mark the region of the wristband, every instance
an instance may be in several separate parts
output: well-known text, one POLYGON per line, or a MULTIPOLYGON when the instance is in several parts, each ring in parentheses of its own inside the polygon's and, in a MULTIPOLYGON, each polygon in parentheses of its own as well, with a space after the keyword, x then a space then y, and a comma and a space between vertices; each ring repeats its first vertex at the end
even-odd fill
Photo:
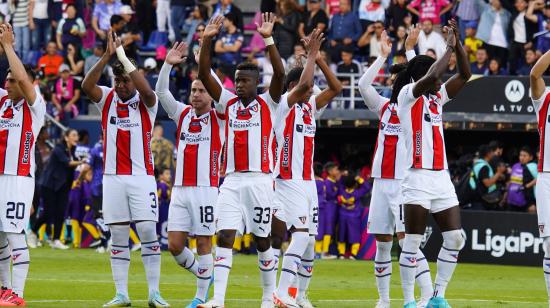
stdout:
POLYGON ((411 61, 416 55, 415 50, 413 49, 409 50, 407 50, 405 54, 406 56, 407 61, 411 61))
POLYGON ((129 74, 135 70, 136 70, 136 68, 127 57, 125 53, 124 48, 121 46, 120 46, 116 48, 116 52, 118 60, 122 63, 123 66, 126 73, 129 74))
POLYGON ((274 45, 274 40, 272 36, 271 36, 267 38, 263 38, 264 44, 265 42, 266 47, 272 45, 274 45))

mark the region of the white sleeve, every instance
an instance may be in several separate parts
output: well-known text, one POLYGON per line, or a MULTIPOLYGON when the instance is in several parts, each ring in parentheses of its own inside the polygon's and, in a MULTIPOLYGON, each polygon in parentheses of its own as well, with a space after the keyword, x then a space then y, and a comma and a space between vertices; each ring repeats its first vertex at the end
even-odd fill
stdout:
MULTIPOLYGON (((532 99, 532 103, 536 111, 538 112, 541 108, 548 94, 550 94, 550 89, 547 87, 546 87, 542 95, 537 99, 532 99)), ((530 97, 532 97, 531 90, 530 88, 530 94, 529 92, 530 97)))
POLYGON ((410 61, 415 57, 416 57, 416 53, 414 49, 410 50, 409 50, 405 52, 406 58, 408 63, 410 61))
POLYGON ((400 92, 398 96, 398 108, 400 109, 404 109, 406 108, 410 109, 416 100, 417 98, 414 97, 413 93, 413 89, 416 83, 412 83, 403 87, 400 92))
POLYGON ((213 69, 211 69, 210 72, 211 74, 220 86, 221 87, 223 88, 223 85, 221 81, 213 69))
POLYGON ((7 95, 7 91, 2 88, 0 88, 0 98, 5 96, 7 95))
POLYGON ((441 106, 443 106, 451 100, 448 95, 447 93, 445 84, 444 83, 441 87, 439 92, 440 96, 441 96, 440 101, 441 106))
POLYGON ((108 95, 108 93, 113 89, 103 86, 99 86, 102 92, 102 96, 100 100, 98 102, 94 102, 96 103, 95 105, 101 113, 104 105, 105 105, 106 99, 108 95))
POLYGON ((230 92, 229 91, 222 87, 222 93, 221 91, 219 102, 216 102, 215 105, 216 110, 221 114, 225 114, 227 103, 232 99, 236 97, 236 95, 230 92))
POLYGON ((41 94, 37 93, 35 100, 32 106, 28 104, 28 105, 31 112, 35 117, 39 123, 43 123, 39 127, 43 126, 45 120, 46 108, 46 104, 41 94))
MULTIPOLYGON (((278 107, 281 104, 276 103, 272 98, 269 92, 269 89, 259 96, 268 104, 268 105, 271 111, 271 112, 275 113, 277 111, 278 107)), ((288 107, 288 102, 287 105, 288 107)))
POLYGON ((372 111, 378 113, 383 106, 385 101, 387 101, 387 99, 380 96, 376 91, 372 85, 375 78, 385 62, 386 58, 379 56, 374 62, 367 70, 359 80, 358 84, 360 93, 367 107, 372 111))
POLYGON ((284 120, 290 111, 293 107, 289 107, 288 104, 288 97, 289 93, 287 92, 282 95, 279 103, 275 110, 275 123, 277 123, 284 120))
POLYGON ((178 108, 178 105, 182 105, 183 108, 183 104, 178 103, 171 93, 169 89, 169 74, 173 66, 165 62, 161 68, 155 90, 159 100, 167 114, 172 120, 177 121, 178 118, 176 114, 179 110, 181 114, 182 108, 178 108))

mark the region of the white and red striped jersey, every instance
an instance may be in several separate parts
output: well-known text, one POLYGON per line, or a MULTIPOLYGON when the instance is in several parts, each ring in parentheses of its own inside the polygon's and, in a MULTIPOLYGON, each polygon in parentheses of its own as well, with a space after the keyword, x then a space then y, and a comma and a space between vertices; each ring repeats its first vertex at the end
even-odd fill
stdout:
POLYGON ((223 156, 223 169, 227 175, 234 172, 254 172, 271 173, 273 169, 274 161, 275 142, 273 125, 275 112, 278 104, 274 102, 268 91, 258 96, 255 100, 245 107, 237 96, 226 90, 222 89, 219 101, 216 105, 217 112, 222 113, 226 116, 225 133, 225 144, 223 156))
POLYGON ((538 128, 540 140, 540 149, 538 167, 538 172, 550 172, 550 132, 547 131, 549 127, 550 119, 549 109, 550 101, 550 89, 546 88, 542 96, 537 100, 532 100, 535 110, 537 118, 538 124, 538 128))
POLYGON ((398 116, 401 122, 404 138, 405 138, 407 166, 415 169, 444 170, 448 169, 445 148, 442 113, 444 104, 450 101, 446 92, 445 85, 442 85, 440 91, 433 95, 425 96, 423 95, 417 98, 413 97, 413 88, 415 83, 404 86, 398 96, 398 116))
POLYGON ((104 87, 100 87, 103 93, 101 100, 96 105, 102 113, 102 119, 101 123, 103 132, 104 142, 104 174, 115 175, 154 175, 154 168, 153 157, 151 149, 151 143, 153 126, 158 106, 158 102, 154 107, 148 108, 142 100, 137 92, 134 97, 124 102, 118 97, 114 89, 104 87))
POLYGON ((316 119, 319 114, 316 107, 316 96, 311 96, 307 102, 294 104, 291 108, 288 105, 288 91, 281 98, 277 111, 276 118, 275 131, 277 143, 277 160, 274 172, 274 177, 282 179, 314 180, 313 167, 313 162, 316 127, 316 119))
POLYGON ((44 123, 44 118, 46 111, 46 105, 41 95, 37 93, 35 103, 31 106, 23 99, 18 102, 14 102, 9 99, 5 90, 0 89, 0 175, 5 175, 28 176, 34 177, 35 169, 35 142, 40 130, 44 123))
POLYGON ((222 146, 224 142, 225 116, 218 114, 214 109, 198 117, 191 106, 179 103, 176 112, 171 117, 177 124, 177 133, 178 139, 176 145, 176 170, 174 186, 206 186, 219 187, 219 171, 222 146))

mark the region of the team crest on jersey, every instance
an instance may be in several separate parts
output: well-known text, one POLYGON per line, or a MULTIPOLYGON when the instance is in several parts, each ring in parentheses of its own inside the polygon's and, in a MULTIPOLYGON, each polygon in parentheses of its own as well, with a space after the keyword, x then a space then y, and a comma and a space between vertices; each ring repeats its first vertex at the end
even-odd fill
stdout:
POLYGON ((128 106, 130 106, 132 109, 137 110, 139 102, 136 101, 136 102, 129 103, 128 106))
POLYGON ((299 220, 303 223, 301 224, 304 224, 306 223, 306 219, 308 219, 304 216, 300 217, 299 216, 299 220))
POLYGON ((257 113, 259 109, 258 104, 254 104, 254 105, 249 107, 250 109, 251 110, 255 113, 257 113))

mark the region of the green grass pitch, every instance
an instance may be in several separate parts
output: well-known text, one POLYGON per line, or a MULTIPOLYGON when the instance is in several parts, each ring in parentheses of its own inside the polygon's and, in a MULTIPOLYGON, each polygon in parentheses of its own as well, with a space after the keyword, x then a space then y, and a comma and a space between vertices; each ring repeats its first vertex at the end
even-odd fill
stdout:
MULTIPOLYGON (((109 254, 100 254, 88 249, 61 251, 44 248, 31 250, 31 265, 26 287, 25 297, 29 307, 99 307, 113 297, 114 291, 109 264, 109 254)), ((541 267, 525 267, 459 264, 447 293, 447 297, 452 307, 548 307, 545 285, 541 267)), ((374 307, 377 295, 372 262, 340 260, 320 260, 315 263, 314 277, 310 287, 309 297, 317 307, 374 307)), ((237 255, 234 260, 229 282, 226 307, 259 307, 261 294, 256 256, 237 255)), ((168 253, 163 253, 162 259, 161 294, 175 307, 185 307, 195 293, 195 281, 191 274, 176 265, 174 261, 168 253)), ((139 252, 134 252, 131 257, 132 261, 129 279, 129 290, 133 307, 147 307, 147 286, 139 252)), ((394 262, 391 294, 393 307, 402 307, 398 265, 394 262)), ((433 278, 435 278, 435 264, 431 264, 433 278)))

